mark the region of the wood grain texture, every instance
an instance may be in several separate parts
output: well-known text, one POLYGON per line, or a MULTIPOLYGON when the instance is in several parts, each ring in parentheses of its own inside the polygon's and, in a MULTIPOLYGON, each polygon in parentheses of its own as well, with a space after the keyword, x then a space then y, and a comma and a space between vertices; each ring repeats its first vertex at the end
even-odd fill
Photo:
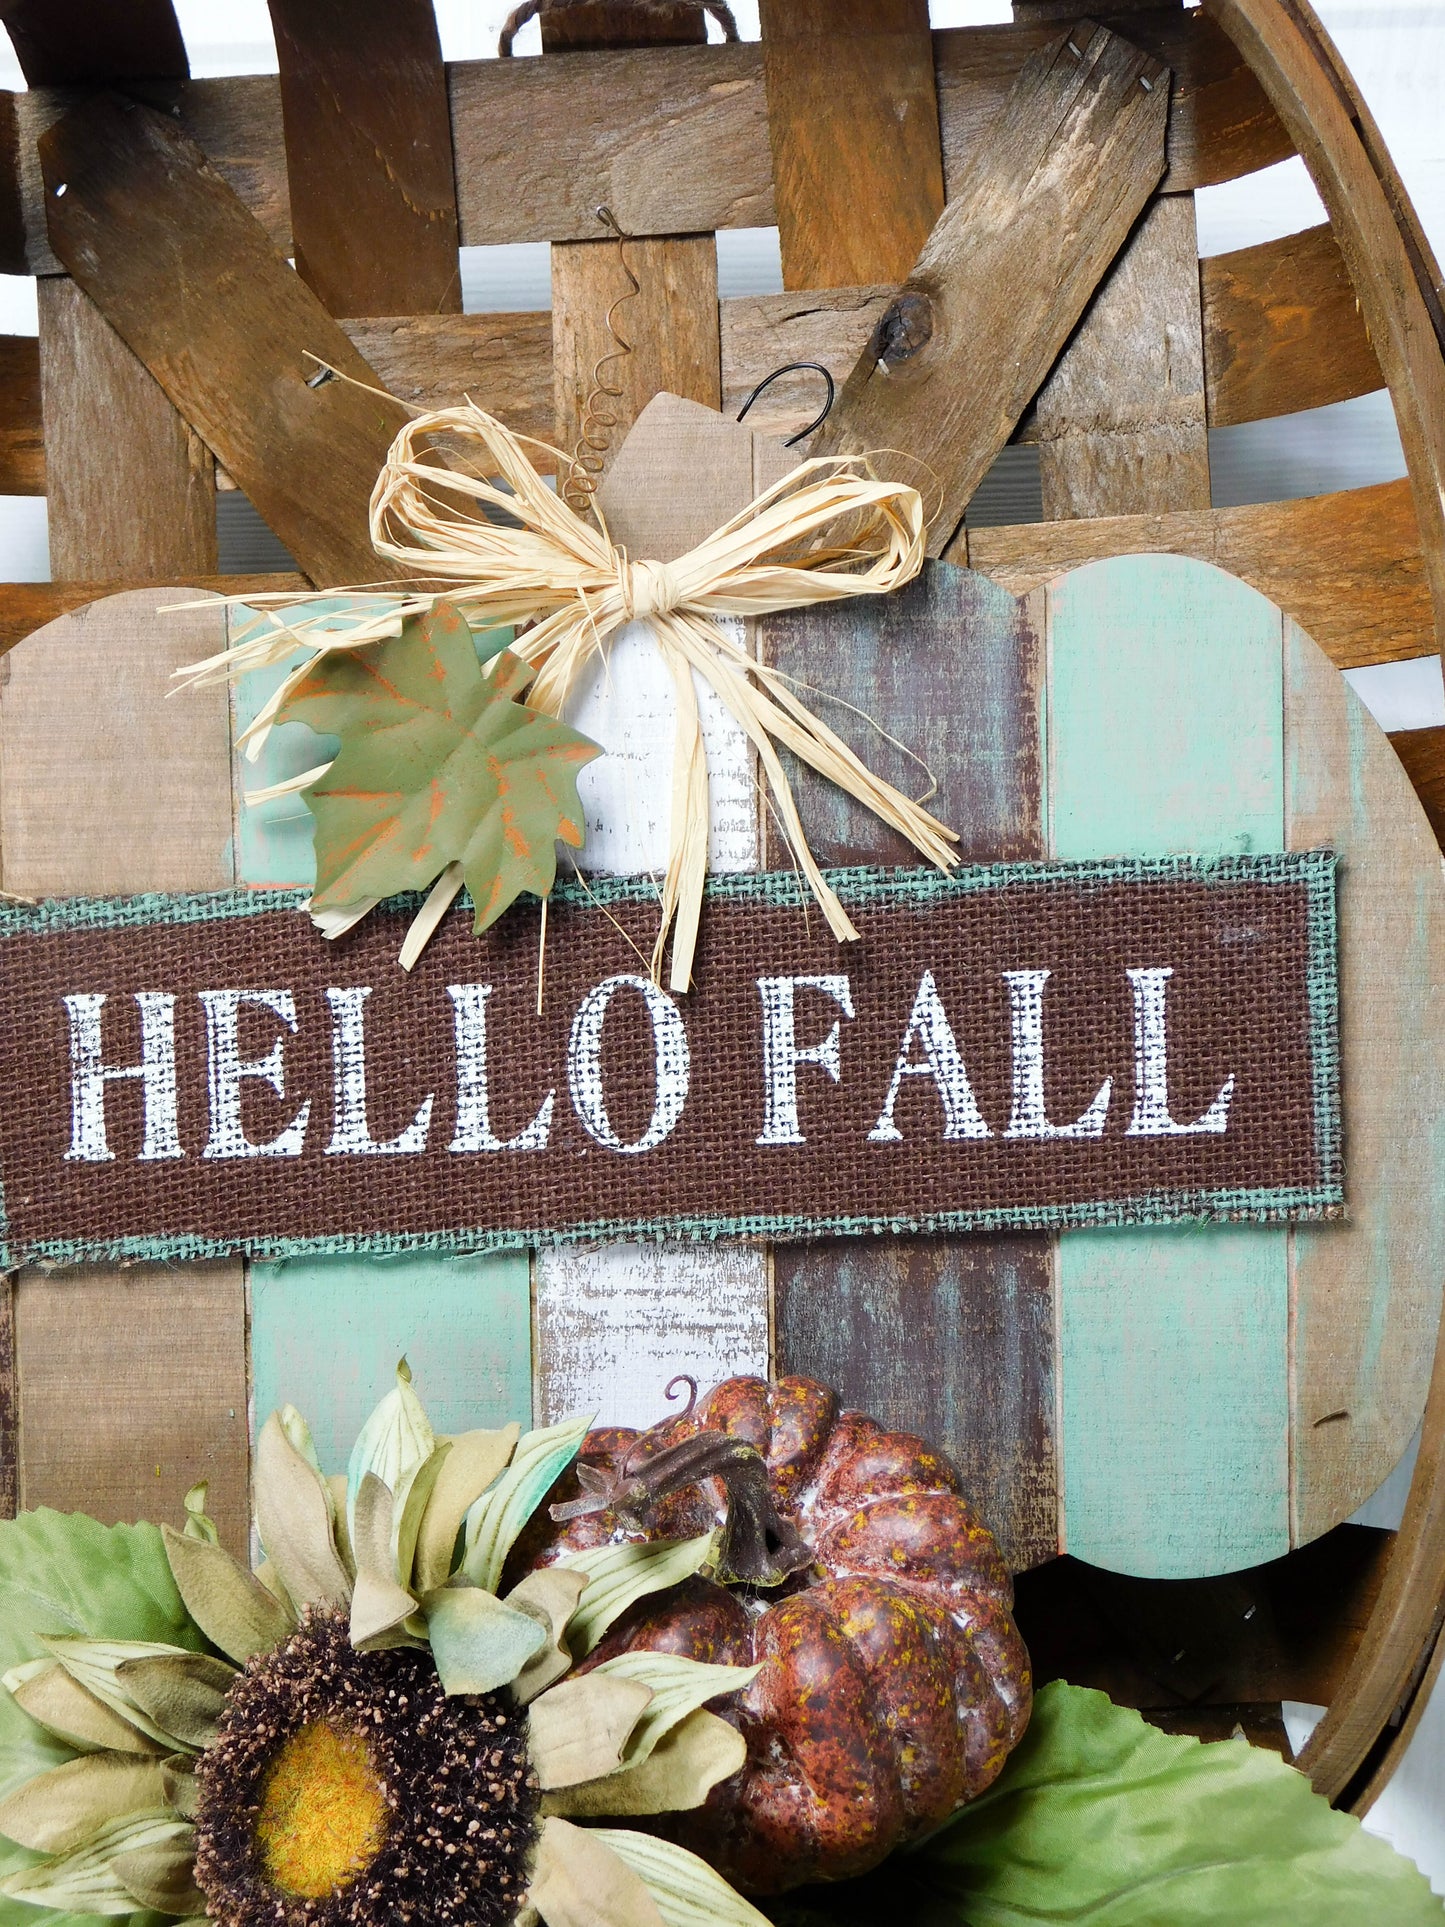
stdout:
POLYGON ((106 1523, 138 1519, 182 1521, 184 1493, 200 1479, 209 1484, 208 1507, 229 1550, 243 1556, 249 1544, 244 1297, 240 1264, 134 1266, 119 1271, 79 1269, 60 1278, 26 1270, 16 1282, 16 1345, 20 1378, 21 1506, 86 1512, 106 1523))
MULTIPOLYGON (((1226 1571, 1277 1556, 1289 1547, 1289 1278, 1286 1231, 1270 1227, 1224 1225, 1066 1233, 1057 1241, 1064 1549, 1096 1565, 1164 1579, 1226 1571)), ((1248 587, 1173 557, 1132 557, 1077 571, 1049 591, 1049 854, 1059 859, 1185 851, 1205 855, 1284 848, 1283 650, 1280 612, 1248 587)))
MULTIPOLYGON (((227 707, 223 690, 206 690, 166 704, 170 670, 219 647, 225 631, 219 606, 159 617, 157 605, 187 599, 186 589, 128 594, 62 618, 7 655, 0 667, 0 839, 8 887, 24 895, 107 894, 224 887, 232 881, 227 707)), ((88 1510, 103 1519, 179 1517, 185 1489, 200 1477, 212 1481, 211 1509, 233 1551, 246 1546, 248 1497, 244 1291, 240 1263, 21 1273, 16 1290, 16 1349, 20 1380, 21 1504, 88 1510)))
POLYGON ((904 279, 923 247, 944 203, 937 97, 927 0, 762 0, 760 11, 775 195, 785 288, 805 289, 904 279))
POLYGON ((46 487, 44 440, 42 421, 40 356, 38 340, 30 336, 0 336, 0 494, 31 496, 44 495, 46 487))
POLYGON ((214 460, 208 448, 180 416, 167 395, 76 282, 53 276, 38 283, 40 372, 48 468, 50 562, 54 577, 125 578, 143 573, 177 579, 217 570, 214 460))
POLYGON ((1285 696, 1288 842, 1295 849, 1330 847, 1339 853, 1342 1086, 1349 1224, 1339 1227, 1296 1226, 1291 1234, 1296 1312, 1293 1352, 1296 1417, 1292 1453, 1296 1540, 1310 1539, 1358 1506, 1397 1463, 1414 1433, 1425 1399, 1445 1273, 1445 1137, 1440 1122, 1445 1096, 1445 894, 1436 839, 1399 761, 1357 697, 1295 623, 1287 631, 1285 696))
MULTIPOLYGON (((0 655, 13 648, 25 637, 64 614, 83 608, 111 594, 155 585, 158 579, 152 573, 148 580, 76 581, 0 584, 0 655)), ((283 573, 262 575, 193 576, 189 579, 196 590, 224 595, 306 587, 303 577, 283 573)))
POLYGON ((42 160, 51 190, 52 241, 82 286, 243 489, 307 574, 318 583, 371 581, 378 571, 367 533, 367 498, 400 418, 389 404, 341 380, 308 387, 315 368, 308 351, 363 383, 374 374, 193 144, 157 114, 112 97, 100 97, 77 108, 43 137, 42 160))
MULTIPOLYGON (((426 410, 455 405, 468 394, 484 409, 501 417, 513 431, 550 443, 554 432, 551 314, 545 311, 519 313, 407 315, 342 321, 342 327, 387 390, 411 406, 426 410)), ((530 448, 529 457, 547 473, 554 465, 546 449, 530 448)), ((4 459, 3 425, 0 421, 0 460, 4 459)))
MULTIPOLYGON (((768 1270, 761 1245, 623 1245, 591 1249, 543 1248, 535 1253, 536 1409, 542 1421, 581 1409, 636 1424, 662 1414, 664 1385, 679 1371, 691 1372, 704 1384, 738 1371, 766 1374, 769 1367, 768 1270)), ((588 830, 580 861, 589 869, 634 874, 666 864, 675 699, 644 623, 625 628, 568 709, 567 717, 609 750, 578 782, 588 830)), ((604 479, 598 498, 614 537, 632 552, 670 560, 738 511, 772 475, 778 459, 749 429, 671 395, 652 401, 604 479)), ((717 869, 755 869, 759 851, 757 794, 747 740, 719 707, 703 698, 711 809, 710 863, 717 869)))
POLYGON ((1175 553, 1209 561, 1252 584, 1301 622, 1339 668, 1421 656, 1436 647, 1430 597, 1410 488, 1404 481, 1294 501, 1156 516, 1134 515, 968 531, 969 563, 1019 593, 1092 560, 1137 553, 1175 553))
POLYGON ((812 447, 819 454, 899 447, 943 476, 930 527, 929 553, 940 554, 957 528, 970 497, 1050 368, 1162 173, 1169 71, 1101 26, 1064 34, 1029 61, 947 206, 912 274, 884 315, 812 447))
POLYGON ((1379 389, 1385 381, 1364 324, 1344 259, 1330 226, 1323 225, 1248 248, 1200 260, 1200 278, 1205 332, 1204 351, 1210 425, 1223 426, 1327 405, 1379 389))
MULTIPOLYGON (((1162 184, 1167 191, 1183 192, 1248 173, 1288 157, 1294 148, 1275 110, 1241 54, 1206 11, 1166 6, 1156 9, 1102 10, 1097 16, 1172 69, 1174 82, 1167 140, 1168 171, 1162 184)), ((1059 28, 1051 22, 1017 22, 936 32, 935 56, 947 191, 949 196, 1015 78, 1023 61, 1054 37, 1059 28)))
POLYGON ((1359 300, 1362 318, 1391 392, 1422 535, 1422 551, 1438 622, 1445 616, 1445 305, 1438 268, 1369 110, 1306 0, 1217 0, 1215 17, 1250 62, 1307 164, 1323 202, 1359 300))
POLYGON ((1390 740, 1415 791, 1439 842, 1445 847, 1445 725, 1392 733, 1390 740))
POLYGON ((0 22, 7 32, 28 85, 33 88, 128 79, 183 79, 189 71, 184 43, 171 0, 0 0, 0 22))
MULTIPOLYGON (((1013 1567, 1029 1567, 1058 1550, 1057 1490, 1054 1457, 1054 1316, 1047 1239, 1013 1235, 1007 1239, 857 1240, 779 1247, 773 1255, 778 1369, 815 1375, 837 1386, 846 1401, 888 1424, 935 1437, 946 1447, 1013 1567)), ((762 644, 777 667, 877 718, 926 765, 940 788, 930 807, 957 832, 968 859, 1042 855, 1042 642, 1032 611, 973 575, 937 564, 896 596, 789 614, 762 624, 762 644)), ((910 863, 917 857, 859 806, 804 770, 791 772, 813 850, 826 863, 910 863)), ((862 715, 829 704, 829 721, 875 769, 914 795, 928 786, 925 772, 869 728, 862 715)), ((772 832, 766 867, 787 866, 789 856, 772 832)))
MULTIPOLYGON (((456 63, 447 69, 463 245, 591 238, 599 199, 610 204, 627 230, 644 236, 771 224, 775 217, 762 48, 736 44, 577 53, 564 63, 523 59, 456 63)), ((1291 142, 1243 57, 1203 11, 1129 14, 1126 31, 1170 66, 1176 76, 1166 186, 1176 192, 1235 177, 1289 156, 1291 142)), ((263 75, 192 81, 176 89, 177 127, 198 143, 282 253, 293 248, 278 79, 263 75)), ((953 193, 1025 61, 1054 36, 1051 27, 992 26, 939 30, 933 40, 946 185, 953 193)), ((35 139, 76 100, 65 89, 41 88, 13 97, 21 209, 0 269, 51 274, 60 266, 48 245, 43 184, 34 159, 35 139)))
POLYGON ((461 311, 457 212, 447 86, 433 0, 268 0, 276 42, 296 268, 330 314, 360 316, 461 311))
POLYGON ((1196 225, 1192 195, 1165 195, 1154 200, 1122 249, 1034 404, 1045 521, 1078 517, 1210 508, 1210 484, 1196 225))
POLYGON ((570 456, 576 450, 587 403, 599 379, 621 393, 599 398, 599 406, 614 420, 593 439, 604 439, 603 462, 610 459, 652 395, 666 391, 714 408, 721 402, 716 240, 709 234, 627 241, 624 247, 641 292, 615 312, 615 328, 632 346, 632 354, 597 366, 619 346, 607 327, 609 309, 629 293, 630 285, 616 241, 565 242, 552 249, 555 446, 570 456))

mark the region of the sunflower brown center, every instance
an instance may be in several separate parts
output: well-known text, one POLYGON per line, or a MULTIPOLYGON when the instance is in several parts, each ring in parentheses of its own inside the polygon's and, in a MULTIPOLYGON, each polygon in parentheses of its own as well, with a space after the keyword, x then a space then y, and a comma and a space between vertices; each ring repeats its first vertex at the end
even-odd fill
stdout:
POLYGON ((301 1726, 283 1743, 263 1782, 255 1835, 269 1879, 280 1889, 303 1898, 322 1898, 347 1885, 377 1856, 387 1836, 388 1808, 384 1787, 362 1735, 318 1722, 301 1726))

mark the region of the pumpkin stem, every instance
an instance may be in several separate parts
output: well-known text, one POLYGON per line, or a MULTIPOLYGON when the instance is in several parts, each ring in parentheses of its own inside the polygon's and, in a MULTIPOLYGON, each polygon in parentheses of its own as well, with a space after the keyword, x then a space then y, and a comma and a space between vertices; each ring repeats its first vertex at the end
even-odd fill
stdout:
POLYGON ((771 1491, 766 1463, 753 1444, 720 1431, 705 1429, 637 1463, 632 1449, 620 1465, 605 1472, 590 1467, 584 1497, 550 1507, 552 1519, 559 1521, 610 1511, 624 1527, 645 1533, 653 1511, 664 1497, 714 1478, 727 1489, 727 1510, 718 1575, 726 1580, 774 1586, 812 1562, 813 1550, 777 1509, 771 1491))

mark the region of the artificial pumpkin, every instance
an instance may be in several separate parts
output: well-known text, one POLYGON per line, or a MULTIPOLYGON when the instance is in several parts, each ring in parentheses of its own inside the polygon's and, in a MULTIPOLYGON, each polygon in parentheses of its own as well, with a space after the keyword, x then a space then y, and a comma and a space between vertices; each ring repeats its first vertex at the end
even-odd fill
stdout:
POLYGON ((1030 1662, 1011 1615, 1012 1584, 992 1535, 967 1505, 949 1459, 920 1439, 839 1407, 835 1393, 810 1379, 736 1377, 723 1382, 685 1411, 642 1433, 610 1427, 589 1433, 576 1463, 554 1489, 550 1528, 542 1511, 515 1556, 520 1570, 617 1537, 682 1538, 723 1526, 717 1574, 640 1603, 617 1623, 581 1670, 628 1650, 662 1650, 709 1662, 762 1666, 751 1686, 715 1709, 739 1727, 750 1749, 745 1767, 669 1830, 747 1892, 763 1893, 866 1872, 896 1846, 928 1831, 991 1784, 1027 1725, 1031 1702, 1030 1662))

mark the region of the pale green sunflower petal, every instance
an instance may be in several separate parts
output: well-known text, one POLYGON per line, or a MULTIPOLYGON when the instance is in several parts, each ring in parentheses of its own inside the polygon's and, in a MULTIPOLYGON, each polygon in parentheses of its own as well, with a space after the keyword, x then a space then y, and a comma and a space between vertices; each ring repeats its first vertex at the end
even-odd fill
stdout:
POLYGON ((142 1907, 184 1918, 193 1917, 206 1908, 206 1899, 196 1886, 194 1875, 195 1850, 193 1837, 178 1836, 116 1854, 111 1869, 142 1907))
POLYGON ((466 1552, 461 1570, 476 1584, 496 1593, 508 1553, 537 1507, 576 1454, 592 1423, 592 1416, 575 1416, 550 1427, 534 1430, 522 1436, 503 1475, 468 1511, 466 1523, 466 1552))
POLYGON ((294 1613, 224 1549, 166 1526, 161 1529, 172 1574, 187 1610, 209 1640, 239 1664, 278 1645, 297 1624, 294 1613))
POLYGON ((543 1792, 609 1775, 621 1765, 629 1739, 651 1700, 651 1690, 635 1681, 586 1675, 564 1681, 540 1696, 530 1707, 528 1750, 543 1792))
POLYGON ((199 1790, 194 1771, 195 1761, 194 1756, 179 1753, 163 1761, 163 1797, 165 1803, 175 1814, 193 1820, 196 1810, 199 1790))
POLYGON ((133 1754, 97 1752, 67 1762, 38 1775, 0 1801, 0 1834, 30 1850, 55 1855, 66 1853, 126 1814, 155 1811, 166 1802, 164 1762, 159 1758, 143 1758, 133 1754))
POLYGON ((219 1532, 213 1520, 207 1515, 205 1508, 208 1492, 208 1482, 203 1480, 192 1486, 185 1495, 184 1506, 187 1515, 183 1531, 184 1537, 212 1545, 219 1545, 219 1532))
POLYGON ((157 1755, 173 1750, 136 1726, 137 1710, 130 1706, 118 1712, 83 1687, 57 1659, 36 1659, 6 1671, 2 1681, 14 1700, 31 1719, 82 1752, 109 1750, 142 1755, 157 1755))
POLYGON ((759 1665, 743 1668, 707 1664, 674 1654, 645 1650, 626 1652, 597 1666, 589 1677, 630 1678, 650 1688, 653 1698, 627 1746, 623 1762, 632 1767, 644 1761, 661 1739, 686 1716, 715 1698, 742 1690, 762 1671, 759 1665))
POLYGON ((326 1485, 331 1496, 337 1549, 343 1565, 350 1576, 354 1578, 356 1570, 356 1562, 352 1545, 347 1514, 347 1500, 348 1490, 346 1474, 331 1474, 326 1477, 326 1485))
POLYGON ((689 1714, 658 1742, 643 1761, 595 1780, 544 1794, 543 1812, 568 1817, 592 1819, 605 1816, 652 1815, 701 1807, 713 1787, 737 1773, 747 1761, 747 1746, 740 1733, 723 1719, 701 1708, 689 1714))
POLYGON ((66 1912, 112 1915, 135 1913, 138 1898, 115 1869, 117 1858, 176 1840, 188 1842, 195 1836, 191 1824, 166 1811, 119 1820, 66 1854, 18 1870, 0 1881, 0 1892, 29 1903, 66 1912))
POLYGON ((392 1573, 399 1585, 410 1588, 412 1584, 417 1542, 423 1517, 440 1475, 452 1450, 450 1441, 442 1440, 426 1458, 419 1461, 404 1474, 394 1494, 393 1517, 389 1549, 392 1573))
POLYGON ((594 1828, 594 1837, 605 1843, 644 1882, 666 1927, 769 1927, 766 1917, 742 1897, 712 1868, 697 1856, 669 1842, 632 1830, 594 1828))
POLYGON ((532 1910, 550 1927, 667 1927, 663 1917, 643 1880, 605 1844, 601 1832, 575 1827, 563 1819, 549 1818, 543 1822, 525 1911, 532 1910))
POLYGON ((165 1753, 175 1749, 175 1739, 138 1704, 119 1679, 118 1669, 130 1660, 164 1657, 191 1657, 183 1649, 155 1642, 91 1639, 74 1636, 41 1636, 41 1643, 60 1662, 75 1681, 122 1718, 159 1743, 165 1753))
POLYGON ((418 1616, 417 1602, 389 1579, 364 1567, 357 1574, 351 1603, 350 1632, 351 1645, 359 1651, 375 1651, 426 1643, 415 1636, 411 1626, 418 1616))
POLYGON ((398 1492, 406 1475, 435 1449, 435 1435, 420 1400, 412 1387, 410 1368, 404 1358, 398 1362, 396 1386, 379 1403, 364 1424, 353 1447, 347 1471, 347 1521, 354 1546, 356 1542, 355 1510, 363 1479, 369 1471, 394 1493, 398 1492))
POLYGON ((491 1692, 511 1683, 548 1642, 548 1626, 528 1613, 511 1608, 480 1587, 449 1586, 430 1593, 424 1602, 430 1646, 446 1694, 491 1692))
POLYGON ((566 1637, 566 1628, 588 1583, 585 1573, 555 1566, 528 1573, 506 1597, 505 1603, 538 1619, 546 1627, 547 1641, 512 1683, 512 1693, 519 1704, 526 1705, 571 1670, 572 1656, 566 1637))
POLYGON ((324 1480, 288 1435, 279 1414, 273 1412, 260 1431, 255 1452, 255 1507, 257 1528, 265 1551, 297 1612, 308 1605, 345 1606, 350 1596, 350 1581, 337 1553, 332 1524, 332 1497, 324 1480))
POLYGON ((457 1539, 467 1512, 505 1470, 520 1438, 521 1428, 515 1423, 498 1430, 476 1430, 449 1439, 451 1448, 424 1511, 417 1540, 413 1576, 416 1590, 423 1594, 445 1584, 452 1572, 457 1539))
POLYGON ((236 1669, 221 1660, 198 1654, 135 1659, 118 1665, 115 1674, 122 1690, 147 1716, 184 1747, 199 1751, 214 1741, 227 1694, 238 1675, 236 1669))
POLYGON ((717 1531, 686 1540, 627 1541, 569 1554, 559 1563, 565 1569, 585 1572, 590 1582, 568 1626, 568 1639, 573 1651, 584 1656, 595 1647, 606 1631, 635 1600, 677 1584, 716 1562, 720 1535, 717 1531))

